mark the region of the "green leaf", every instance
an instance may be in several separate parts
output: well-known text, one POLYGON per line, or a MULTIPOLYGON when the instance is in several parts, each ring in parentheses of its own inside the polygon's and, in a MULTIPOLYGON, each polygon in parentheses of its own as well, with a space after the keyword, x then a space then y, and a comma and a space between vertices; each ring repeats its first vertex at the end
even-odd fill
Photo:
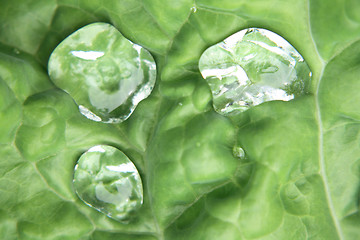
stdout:
POLYGON ((316 1, 242 0, 153 1, 148 0, 100 1, 96 0, 16 1, 2 0, 0 11, 0 239, 46 240, 69 239, 119 239, 150 240, 247 239, 313 239, 356 240, 360 235, 359 193, 360 179, 360 149, 359 145, 360 123, 360 39, 359 1, 353 0, 316 1), (139 104, 128 120, 118 124, 107 124, 90 121, 80 114, 74 100, 66 93, 54 87, 47 74, 47 64, 50 54, 61 41, 82 26, 98 21, 110 23, 127 38, 151 52, 157 64, 157 82, 152 94, 139 104), (199 59, 204 50, 236 32, 249 27, 268 29, 282 36, 303 56, 313 73, 312 85, 309 94, 288 102, 267 102, 235 116, 225 117, 213 111, 211 91, 198 70, 199 59), (126 154, 139 171, 144 189, 144 204, 137 212, 134 220, 126 224, 115 221, 83 203, 76 195, 72 183, 75 165, 80 155, 93 146, 100 144, 114 146, 126 154), (233 155, 233 146, 242 146, 247 158, 239 158, 233 155))

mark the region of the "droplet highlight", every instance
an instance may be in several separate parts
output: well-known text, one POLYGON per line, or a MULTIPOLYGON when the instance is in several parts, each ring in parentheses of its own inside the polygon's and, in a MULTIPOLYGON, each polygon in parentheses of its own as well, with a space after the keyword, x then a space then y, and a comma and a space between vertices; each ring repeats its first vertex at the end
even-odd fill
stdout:
POLYGON ((232 35, 221 42, 208 48, 202 55, 199 62, 199 68, 202 75, 207 82, 212 92, 214 109, 221 114, 226 115, 236 114, 247 110, 262 103, 275 100, 288 101, 307 93, 309 88, 312 74, 310 69, 305 61, 298 51, 283 38, 275 33, 265 29, 253 28, 249 28, 240 31, 232 35))
POLYGON ((132 114, 138 103, 149 96, 155 84, 156 76, 156 65, 154 60, 150 53, 142 47, 133 43, 127 39, 115 28, 111 25, 106 23, 93 23, 78 30, 69 36, 58 45, 51 55, 49 60, 48 67, 49 76, 56 86, 67 92, 75 101, 78 105, 81 113, 88 118, 92 120, 108 123, 114 123, 124 121, 132 114))
POLYGON ((83 202, 113 219, 124 222, 128 222, 131 218, 141 206, 143 202, 143 188, 140 176, 135 166, 123 152, 113 147, 105 145, 99 145, 91 148, 80 157, 75 167, 74 174, 74 178, 73 182, 76 193, 83 202))

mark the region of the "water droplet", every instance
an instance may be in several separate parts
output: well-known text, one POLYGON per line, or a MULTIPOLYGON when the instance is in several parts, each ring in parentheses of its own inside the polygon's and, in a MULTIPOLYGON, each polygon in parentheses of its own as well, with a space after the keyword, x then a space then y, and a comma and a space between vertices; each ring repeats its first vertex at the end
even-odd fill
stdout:
POLYGON ((198 12, 197 11, 197 9, 196 5, 193 6, 189 9, 194 13, 198 12))
POLYGON ((298 96, 306 94, 310 85, 311 75, 310 69, 300 54, 284 39, 280 36, 268 30, 255 28, 249 28, 238 32, 225 39, 225 40, 207 49, 202 55, 199 62, 199 68, 203 77, 205 78, 212 92, 214 109, 218 112, 224 115, 235 114, 246 110, 252 107, 268 101, 278 100, 289 101, 298 96))
POLYGON ((113 147, 104 145, 99 145, 91 148, 80 157, 75 167, 74 178, 73 182, 75 190, 80 199, 90 206, 112 218, 119 221, 128 221, 136 211, 143 203, 143 189, 141 179, 139 173, 134 165, 123 152, 113 147))
POLYGON ((243 148, 239 146, 234 146, 233 149, 233 156, 240 159, 244 159, 245 157, 245 152, 243 148))
POLYGON ((119 122, 126 120, 134 110, 138 103, 149 96, 154 86, 156 78, 156 65, 154 60, 150 53, 140 46, 133 43, 120 34, 121 33, 111 25, 106 23, 93 23, 82 28, 70 35, 62 42, 57 47, 50 56, 48 67, 50 77, 54 84, 71 95, 79 107, 80 112, 89 119, 108 123, 119 122))

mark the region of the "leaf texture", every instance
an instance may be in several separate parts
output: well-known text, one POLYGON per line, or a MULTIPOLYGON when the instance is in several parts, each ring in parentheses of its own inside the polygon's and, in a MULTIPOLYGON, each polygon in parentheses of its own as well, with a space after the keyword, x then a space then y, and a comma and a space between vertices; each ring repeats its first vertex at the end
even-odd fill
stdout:
POLYGON ((136 240, 261 239, 315 239, 354 240, 360 237, 359 195, 360 173, 360 108, 358 103, 360 99, 360 19, 357 13, 360 6, 357 0, 307 1, 249 0, 195 0, 166 1, 162 0, 112 0, 108 1, 86 0, 45 0, 17 1, 1 0, 0 14, 0 239, 27 239, 132 239, 136 240), (53 86, 47 75, 47 60, 54 48, 72 32, 89 23, 100 21, 112 23, 125 37, 151 51, 157 63, 158 75, 155 89, 149 98, 141 102, 131 117, 123 123, 111 125, 93 122, 83 117, 69 95, 53 86), (198 71, 198 60, 204 50, 235 32, 248 27, 256 27, 268 29, 282 36, 294 46, 306 60, 314 73, 311 94, 289 102, 268 102, 231 118, 224 117, 214 112, 210 90, 198 71), (77 198, 72 185, 73 169, 78 158, 84 151, 97 144, 112 145, 124 152, 135 164, 142 178, 144 187, 144 203, 135 221, 125 224, 117 222, 87 206, 77 198), (242 145, 248 158, 241 160, 233 156, 233 145, 242 145))

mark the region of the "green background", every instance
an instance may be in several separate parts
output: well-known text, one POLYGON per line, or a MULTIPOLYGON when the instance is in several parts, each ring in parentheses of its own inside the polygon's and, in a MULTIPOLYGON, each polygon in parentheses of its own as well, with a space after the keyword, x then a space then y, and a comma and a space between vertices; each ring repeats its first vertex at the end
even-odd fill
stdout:
POLYGON ((0 220, 0 239, 132 239, 136 240, 159 239, 225 239, 358 239, 360 235, 359 194, 360 160, 360 14, 360 0, 196 0, 109 0, 105 1, 73 0, 0 0, 0 220), (111 23, 127 38, 149 50, 157 62, 158 76, 156 86, 150 97, 141 102, 131 117, 121 124, 111 125, 93 122, 82 116, 70 96, 54 87, 47 75, 47 60, 53 49, 72 32, 89 23, 100 21, 111 23), (310 95, 288 102, 268 102, 230 119, 213 112, 210 90, 198 71, 198 60, 204 50, 235 32, 248 27, 258 27, 268 29, 282 36, 298 50, 313 71, 313 81, 310 95), (79 156, 90 147, 98 144, 108 144, 119 148, 134 162, 142 177, 144 188, 144 204, 135 220, 128 224, 121 224, 90 208, 77 198, 72 187, 73 168, 79 156), (243 146, 248 159, 238 159, 232 155, 234 145, 243 146))

